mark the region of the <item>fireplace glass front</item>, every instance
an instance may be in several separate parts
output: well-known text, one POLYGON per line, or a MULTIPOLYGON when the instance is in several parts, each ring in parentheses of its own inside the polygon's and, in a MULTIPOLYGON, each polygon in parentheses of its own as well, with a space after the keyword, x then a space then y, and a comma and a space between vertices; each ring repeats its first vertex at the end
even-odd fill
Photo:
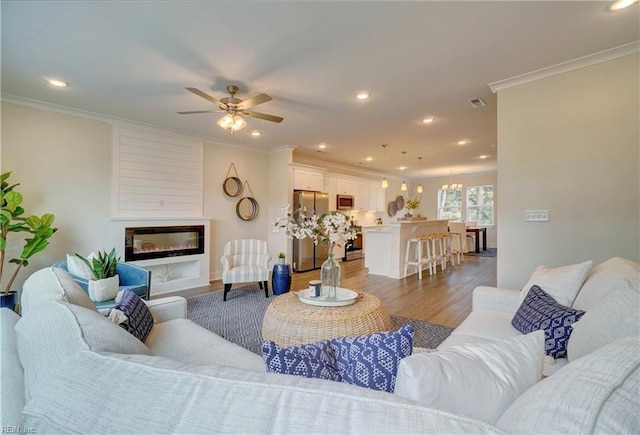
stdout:
POLYGON ((134 227, 125 229, 125 261, 131 261, 200 254, 204 253, 204 225, 199 225, 195 226, 177 226, 155 227, 134 227))

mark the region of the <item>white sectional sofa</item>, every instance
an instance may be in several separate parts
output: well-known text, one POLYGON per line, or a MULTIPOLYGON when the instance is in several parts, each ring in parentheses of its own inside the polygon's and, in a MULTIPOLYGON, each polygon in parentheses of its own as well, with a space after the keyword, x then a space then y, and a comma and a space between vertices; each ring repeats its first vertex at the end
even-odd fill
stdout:
MULTIPOLYGON (((638 332, 603 333, 594 348, 572 361, 551 376, 538 382, 513 401, 494 424, 391 394, 331 381, 265 373, 263 359, 186 320, 186 303, 181 297, 150 302, 155 324, 144 344, 96 312, 90 300, 65 272, 48 268, 34 273, 23 286, 21 318, 5 308, 0 310, 2 321, 2 426, 38 433, 483 433, 639 433, 640 427, 637 410, 640 380, 638 332)), ((585 284, 603 281, 600 291, 620 299, 608 305, 634 309, 624 296, 638 274, 638 264, 619 260, 636 270, 630 280, 625 269, 595 268, 585 284)), ((468 322, 474 322, 481 310, 497 313, 511 305, 498 297, 487 307, 488 293, 503 294, 511 301, 517 292, 479 287, 474 294, 474 310, 468 322)), ((480 327, 470 330, 463 324, 442 347, 442 351, 480 342, 499 343, 486 332, 478 335, 480 327)), ((605 305, 600 295, 585 295, 583 303, 605 305)), ((619 316, 605 320, 607 326, 619 321, 619 316)), ((592 325, 586 324, 585 330, 588 334, 592 325)))

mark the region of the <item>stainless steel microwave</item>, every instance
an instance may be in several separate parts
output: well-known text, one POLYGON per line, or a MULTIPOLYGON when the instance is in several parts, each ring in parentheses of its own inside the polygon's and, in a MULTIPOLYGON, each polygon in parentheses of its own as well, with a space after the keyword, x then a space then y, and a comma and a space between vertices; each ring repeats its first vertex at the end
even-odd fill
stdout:
POLYGON ((337 194, 337 210, 352 210, 355 208, 353 195, 351 195, 337 194))

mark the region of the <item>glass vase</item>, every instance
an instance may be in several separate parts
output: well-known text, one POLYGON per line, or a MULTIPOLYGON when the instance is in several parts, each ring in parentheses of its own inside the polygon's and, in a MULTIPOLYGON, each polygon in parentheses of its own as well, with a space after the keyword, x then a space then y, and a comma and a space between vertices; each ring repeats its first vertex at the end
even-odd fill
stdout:
POLYGON ((337 298, 337 288, 340 287, 341 271, 340 264, 335 260, 332 252, 330 251, 328 258, 321 264, 321 289, 323 298, 328 301, 335 301, 337 298))

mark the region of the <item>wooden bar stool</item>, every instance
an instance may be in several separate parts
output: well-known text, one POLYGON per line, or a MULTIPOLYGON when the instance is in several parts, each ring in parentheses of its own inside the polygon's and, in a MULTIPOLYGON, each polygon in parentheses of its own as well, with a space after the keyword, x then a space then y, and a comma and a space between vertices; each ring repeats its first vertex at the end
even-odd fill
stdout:
POLYGON ((404 271, 404 276, 407 277, 407 270, 409 266, 414 266, 418 268, 419 279, 422 279, 422 241, 418 238, 411 238, 407 240, 405 256, 404 271), (413 245, 413 255, 411 255, 411 249, 413 245))
POLYGON ((436 267, 433 254, 431 235, 424 235, 419 237, 423 245, 423 250, 422 263, 427 265, 431 276, 434 274, 436 267))
POLYGON ((439 233, 435 233, 430 235, 431 243, 432 256, 434 264, 434 269, 437 274, 437 264, 440 263, 441 268, 443 271, 446 270, 446 265, 444 245, 443 236, 439 233))

